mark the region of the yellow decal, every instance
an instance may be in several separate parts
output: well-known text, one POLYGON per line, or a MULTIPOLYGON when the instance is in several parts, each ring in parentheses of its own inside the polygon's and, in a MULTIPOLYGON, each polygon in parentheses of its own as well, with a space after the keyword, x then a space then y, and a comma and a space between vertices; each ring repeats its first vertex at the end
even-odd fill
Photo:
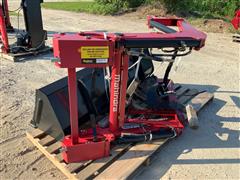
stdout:
POLYGON ((109 58, 109 47, 107 46, 84 46, 79 49, 79 50, 81 54, 81 58, 84 59, 96 59, 98 58, 105 59, 109 58))

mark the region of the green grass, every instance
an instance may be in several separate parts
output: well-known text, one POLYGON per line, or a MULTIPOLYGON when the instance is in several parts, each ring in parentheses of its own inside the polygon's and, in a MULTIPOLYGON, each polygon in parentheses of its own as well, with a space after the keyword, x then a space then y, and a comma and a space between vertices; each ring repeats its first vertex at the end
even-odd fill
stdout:
POLYGON ((226 1, 212 0, 201 0, 203 1, 195 0, 180 0, 182 1, 174 0, 72 0, 72 2, 47 2, 43 3, 42 7, 49 9, 61 10, 77 12, 85 12, 97 14, 109 14, 113 15, 119 12, 124 12, 130 8, 137 7, 141 5, 152 5, 155 9, 159 5, 166 8, 168 12, 175 14, 187 14, 191 16, 191 12, 195 12, 198 14, 198 18, 224 18, 227 16, 233 17, 235 10, 240 4, 239 0, 230 0, 226 1))
MULTIPOLYGON (((97 14, 102 14, 106 15, 108 14, 113 15, 118 13, 125 9, 132 7, 128 4, 124 3, 129 1, 133 2, 138 1, 144 2, 147 4, 152 4, 152 7, 158 9, 158 4, 160 3, 161 5, 168 2, 169 7, 165 6, 171 13, 176 14, 183 11, 183 9, 191 10, 192 11, 196 10, 198 6, 195 5, 198 3, 202 4, 199 2, 201 1, 193 0, 195 2, 194 7, 190 7, 194 5, 185 2, 190 2, 190 0, 179 1, 176 5, 174 0, 121 0, 123 1, 117 0, 72 0, 72 2, 46 2, 42 4, 42 7, 47 9, 60 10, 75 12, 83 12, 97 14), (159 2, 156 5, 149 2, 155 2, 159 2), (179 6, 183 4, 183 7, 179 6), (116 3, 109 3, 114 2, 116 3)), ((189 21, 194 25, 203 24, 205 19, 221 19, 224 21, 229 23, 232 16, 233 10, 235 7, 235 0, 228 0, 232 2, 230 7, 233 6, 229 12, 230 16, 228 17, 223 15, 224 11, 220 13, 220 11, 215 11, 211 12, 207 9, 203 9, 203 4, 197 13, 197 17, 196 15, 192 16, 191 13, 185 18, 189 21)), ((235 32, 231 26, 229 28, 229 32, 235 32)), ((207 2, 210 2, 210 0, 203 0, 207 2)))
POLYGON ((92 6, 94 3, 95 2, 87 1, 79 1, 75 2, 46 2, 42 4, 42 7, 48 9, 63 10, 67 11, 80 12, 90 12, 90 10, 92 6))
POLYGON ((48 9, 60 10, 76 12, 84 12, 96 14, 104 14, 102 15, 113 14, 119 11, 118 7, 113 4, 100 4, 96 2, 88 0, 89 1, 85 1, 77 0, 79 1, 69 2, 47 2, 42 4, 42 7, 48 9))
POLYGON ((9 12, 9 15, 12 16, 18 16, 18 13, 16 12, 9 12))

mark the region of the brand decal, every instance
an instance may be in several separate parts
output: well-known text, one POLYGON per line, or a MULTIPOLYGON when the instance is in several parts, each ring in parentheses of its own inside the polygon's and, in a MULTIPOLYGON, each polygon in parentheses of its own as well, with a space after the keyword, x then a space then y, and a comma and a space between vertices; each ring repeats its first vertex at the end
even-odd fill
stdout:
POLYGON ((119 96, 120 91, 119 93, 120 84, 119 86, 120 80, 120 75, 115 75, 114 82, 114 91, 113 106, 113 112, 117 112, 118 105, 119 103, 119 98, 118 100, 119 96))

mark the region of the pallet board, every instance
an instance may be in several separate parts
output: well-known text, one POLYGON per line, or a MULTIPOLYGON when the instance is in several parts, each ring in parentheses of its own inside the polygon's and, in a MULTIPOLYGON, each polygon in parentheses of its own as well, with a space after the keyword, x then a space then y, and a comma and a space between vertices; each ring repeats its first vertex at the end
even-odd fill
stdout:
MULTIPOLYGON (((61 153, 61 143, 55 140, 55 139, 38 129, 35 129, 31 132, 26 133, 28 139, 50 160, 67 178, 72 179, 126 179, 132 177, 144 165, 148 165, 151 157, 162 145, 166 143, 170 139, 162 139, 146 143, 132 144, 127 144, 114 146, 111 150, 111 156, 100 159, 93 161, 87 161, 76 163, 66 164, 63 160, 61 153)), ((196 112, 199 112, 209 101, 213 99, 213 94, 206 92, 199 93, 198 91, 194 89, 184 88, 179 85, 176 85, 175 88, 177 92, 176 93, 180 103, 186 105, 190 104, 196 112)))
POLYGON ((155 152, 166 142, 169 140, 167 139, 161 139, 163 140, 158 140, 151 143, 140 143, 132 147, 123 155, 116 161, 112 164, 104 171, 98 176, 95 178, 99 180, 102 179, 125 179, 130 178, 132 174, 150 158, 153 154, 155 152))

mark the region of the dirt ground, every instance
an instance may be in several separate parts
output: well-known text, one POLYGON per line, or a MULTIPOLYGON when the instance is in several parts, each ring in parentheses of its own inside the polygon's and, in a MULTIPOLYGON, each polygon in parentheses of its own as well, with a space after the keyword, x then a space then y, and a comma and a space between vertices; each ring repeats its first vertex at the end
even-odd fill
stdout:
MULTIPOLYGON (((239 97, 240 93, 239 65, 240 57, 240 45, 232 42, 231 38, 231 34, 220 34, 208 33, 208 37, 206 45, 203 49, 197 52, 193 52, 190 56, 184 58, 179 65, 177 72, 172 72, 171 77, 175 82, 184 84, 190 87, 195 87, 201 90, 207 90, 215 94, 215 98, 212 103, 203 110, 199 115, 200 123, 200 127, 197 131, 186 128, 182 136, 172 141, 162 148, 154 157, 154 159, 150 166, 145 168, 143 172, 138 175, 135 179, 240 179, 240 154, 239 143, 240 101, 239 97)), ((33 114, 35 93, 35 89, 39 88, 52 82, 66 75, 66 70, 56 68, 49 60, 49 56, 47 55, 19 63, 15 63, 1 59, 0 64, 1 79, 0 94, 1 121, 0 126, 0 176, 2 180, 9 179, 65 179, 64 175, 51 164, 25 137, 25 132, 30 128, 29 123, 33 114)), ((145 20, 140 20, 130 16, 121 16, 117 17, 89 15, 87 14, 47 10, 43 10, 44 27, 49 31, 49 36, 55 32, 76 32, 84 30, 89 30, 104 29, 109 31, 124 32, 133 32, 148 31, 145 20)), ((162 75, 164 65, 157 63, 155 67, 155 75, 162 75)), ((17 18, 12 16, 13 27, 17 27, 17 18)), ((10 7, 17 7, 12 0, 10 7)), ((20 19, 22 23, 22 17, 20 19)))

